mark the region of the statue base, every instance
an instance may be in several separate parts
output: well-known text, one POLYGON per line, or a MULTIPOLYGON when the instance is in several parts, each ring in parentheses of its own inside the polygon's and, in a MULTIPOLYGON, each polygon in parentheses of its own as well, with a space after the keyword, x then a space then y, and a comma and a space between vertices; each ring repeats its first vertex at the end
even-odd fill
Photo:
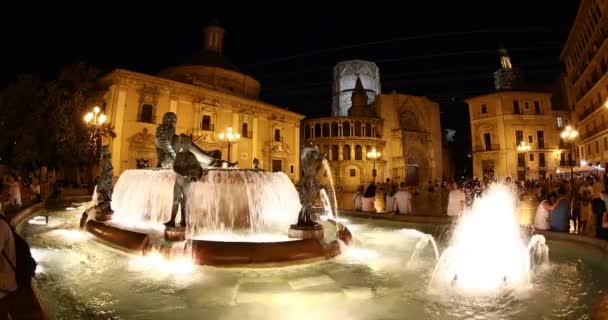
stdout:
POLYGON ((172 242, 176 242, 185 241, 185 232, 186 228, 185 227, 179 226, 171 227, 165 226, 164 237, 166 241, 172 242))
POLYGON ((322 240, 324 237, 324 231, 322 226, 318 224, 311 226, 299 226, 296 224, 290 226, 288 233, 289 238, 310 239, 322 240))
POLYGON ((100 222, 112 220, 113 215, 114 211, 113 210, 103 211, 98 210, 95 215, 95 220, 100 221, 100 222))

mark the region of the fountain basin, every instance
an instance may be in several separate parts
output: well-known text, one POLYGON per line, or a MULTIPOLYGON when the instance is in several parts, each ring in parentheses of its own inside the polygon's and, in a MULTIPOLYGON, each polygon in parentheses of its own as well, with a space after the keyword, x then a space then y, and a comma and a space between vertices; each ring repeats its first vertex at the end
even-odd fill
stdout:
MULTIPOLYGON (((326 243, 316 239, 304 239, 287 241, 261 242, 226 241, 191 239, 184 246, 183 253, 187 255, 190 247, 192 263, 203 265, 227 267, 271 267, 315 262, 333 258, 341 253, 340 245, 337 240, 326 243)), ((111 226, 101 221, 89 220, 83 229, 113 247, 131 253, 144 256, 151 252, 153 246, 150 235, 144 233, 111 226)), ((330 220, 337 228, 336 238, 348 245, 352 242, 352 235, 346 226, 340 223, 330 220)), ((169 254, 171 250, 160 250, 169 254)))

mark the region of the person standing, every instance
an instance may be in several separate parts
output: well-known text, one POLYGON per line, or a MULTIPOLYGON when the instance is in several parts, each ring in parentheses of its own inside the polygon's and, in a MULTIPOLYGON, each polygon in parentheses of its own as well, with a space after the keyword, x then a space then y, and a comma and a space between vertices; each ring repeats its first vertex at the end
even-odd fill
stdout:
POLYGON ((459 188, 456 182, 451 183, 448 197, 447 216, 457 216, 461 214, 465 207, 466 203, 466 195, 462 188, 459 188))
POLYGON ((12 266, 16 266, 16 253, 14 239, 10 227, 4 218, 0 218, 0 251, 2 252, 0 256, 0 320, 8 319, 9 305, 9 295, 17 291, 18 288, 15 271, 12 266))
POLYGON ((10 174, 7 179, 9 187, 9 197, 8 201, 4 204, 5 212, 8 213, 15 212, 21 209, 21 195, 19 185, 16 178, 14 174, 10 174))

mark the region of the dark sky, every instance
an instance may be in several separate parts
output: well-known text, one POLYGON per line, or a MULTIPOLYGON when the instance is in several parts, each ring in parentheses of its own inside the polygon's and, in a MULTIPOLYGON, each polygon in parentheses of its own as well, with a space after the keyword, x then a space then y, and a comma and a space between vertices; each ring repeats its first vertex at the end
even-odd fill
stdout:
POLYGON ((140 7, 127 8, 120 4, 107 4, 84 8, 39 8, 34 12, 28 8, 4 12, 6 16, 18 17, 15 22, 5 18, 0 24, 3 47, 1 63, 0 85, 4 86, 19 73, 36 73, 50 78, 65 64, 82 61, 106 71, 119 67, 153 75, 164 67, 179 64, 202 48, 202 27, 215 16, 227 30, 224 45, 226 54, 242 71, 255 77, 262 83, 262 100, 311 116, 329 115, 331 108, 331 72, 334 65, 341 60, 358 58, 376 62, 379 66, 383 92, 395 91, 417 95, 425 95, 442 104, 445 127, 468 128, 468 114, 460 101, 465 97, 492 90, 492 72, 499 67, 498 43, 502 42, 509 51, 514 65, 522 68, 532 85, 551 83, 559 76, 561 68, 559 56, 577 9, 578 1, 485 1, 486 5, 460 5, 463 1, 442 1, 453 5, 442 4, 438 1, 419 1, 428 5, 412 5, 413 1, 402 1, 398 9, 394 3, 364 2, 348 2, 345 9, 324 9, 311 3, 284 2, 282 6, 271 8, 243 8, 234 1, 232 8, 213 8, 166 2, 148 2, 140 7))

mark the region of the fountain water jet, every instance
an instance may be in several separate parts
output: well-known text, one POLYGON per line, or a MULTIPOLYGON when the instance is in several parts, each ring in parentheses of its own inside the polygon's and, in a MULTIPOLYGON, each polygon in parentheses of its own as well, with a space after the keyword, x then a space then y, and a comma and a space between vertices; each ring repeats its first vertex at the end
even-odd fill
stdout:
POLYGON ((530 274, 534 265, 531 261, 531 257, 538 256, 543 264, 548 260, 548 248, 545 243, 543 235, 536 235, 527 245, 517 219, 517 193, 505 184, 492 184, 484 195, 480 198, 476 199, 471 208, 464 211, 455 228, 448 248, 444 251, 436 265, 430 282, 429 289, 439 291, 450 288, 466 294, 492 294, 504 288, 519 290, 529 288, 531 284, 530 274))
POLYGON ((322 164, 328 178, 330 185, 333 203, 334 204, 330 207, 333 208, 333 214, 334 218, 338 218, 338 209, 337 200, 334 182, 333 177, 330 166, 329 165, 329 161, 325 158, 322 162, 322 164))

